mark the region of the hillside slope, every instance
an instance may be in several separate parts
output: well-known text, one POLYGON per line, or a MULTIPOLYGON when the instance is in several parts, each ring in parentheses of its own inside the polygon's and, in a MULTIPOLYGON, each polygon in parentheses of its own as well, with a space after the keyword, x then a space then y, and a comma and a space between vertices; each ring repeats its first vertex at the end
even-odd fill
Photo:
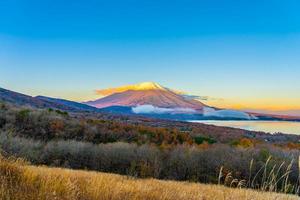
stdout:
POLYGON ((100 110, 94 107, 88 105, 76 102, 63 99, 54 98, 42 96, 37 96, 34 98, 47 102, 59 105, 63 105, 67 107, 69 107, 69 109, 71 109, 79 111, 92 111, 97 112, 100 110))
POLYGON ((215 199, 222 200, 242 200, 295 200, 299 197, 288 195, 262 192, 243 189, 235 189, 214 185, 208 185, 184 182, 166 181, 161 181, 153 179, 135 179, 124 176, 102 173, 54 168, 29 166, 21 161, 8 160, 0 157, 0 199, 21 199, 25 200, 48 199, 79 200, 94 200, 98 199, 105 200, 187 200, 211 200, 215 199))
POLYGON ((0 101, 8 102, 17 105, 34 107, 35 108, 48 108, 59 109, 61 110, 74 112, 89 111, 97 112, 100 111, 96 108, 83 104, 76 102, 66 100, 47 97, 41 96, 34 97, 16 92, 2 88, 0 88, 0 101))

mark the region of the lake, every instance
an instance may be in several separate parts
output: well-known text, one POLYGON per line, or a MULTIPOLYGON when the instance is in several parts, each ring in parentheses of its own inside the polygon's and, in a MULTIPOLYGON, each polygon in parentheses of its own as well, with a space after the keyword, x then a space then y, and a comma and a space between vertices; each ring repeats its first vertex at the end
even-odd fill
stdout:
POLYGON ((190 122, 192 122, 208 124, 212 125, 230 127, 237 128, 254 131, 261 131, 271 133, 276 133, 278 132, 290 134, 299 134, 300 136, 300 122, 277 121, 251 121, 247 120, 243 121, 233 120, 226 121, 214 120, 194 120, 190 122))

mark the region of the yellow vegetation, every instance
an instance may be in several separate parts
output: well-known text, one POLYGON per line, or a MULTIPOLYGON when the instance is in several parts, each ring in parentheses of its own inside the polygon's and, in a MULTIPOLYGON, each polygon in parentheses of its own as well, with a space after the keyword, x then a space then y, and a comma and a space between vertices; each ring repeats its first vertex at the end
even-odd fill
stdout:
POLYGON ((141 200, 212 200, 223 200, 227 199, 234 200, 256 200, 260 199, 267 200, 295 200, 299 197, 273 193, 269 193, 243 189, 238 189, 228 188, 223 186, 171 181, 163 181, 152 179, 136 179, 124 176, 102 173, 54 168, 30 166, 22 160, 6 159, 0 157, 0 199, 3 200, 56 200, 141 200))

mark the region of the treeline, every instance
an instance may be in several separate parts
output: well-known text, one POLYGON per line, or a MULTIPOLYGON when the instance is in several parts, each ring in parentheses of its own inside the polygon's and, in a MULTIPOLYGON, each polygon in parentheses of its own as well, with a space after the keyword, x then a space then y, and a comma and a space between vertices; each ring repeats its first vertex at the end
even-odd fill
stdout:
POLYGON ((131 124, 119 121, 99 119, 90 117, 75 116, 71 116, 67 113, 62 111, 49 109, 45 110, 32 109, 15 107, 11 105, 2 104, 0 107, 0 129, 4 131, 9 132, 16 136, 31 138, 43 141, 49 141, 55 139, 67 139, 90 142, 95 144, 104 143, 110 143, 120 141, 139 144, 152 143, 159 145, 169 145, 202 143, 206 141, 210 143, 216 142, 214 138, 197 135, 192 136, 187 132, 181 131, 175 128, 163 128, 147 126, 140 124, 131 124))
MULTIPOLYGON (((120 142, 107 144, 95 144, 71 140, 63 141, 64 140, 45 142, 11 136, 3 132, 0 136, 0 145, 3 155, 21 157, 35 164, 39 164, 77 169, 85 169, 122 174, 139 177, 152 177, 162 179, 167 179, 197 181, 208 183, 217 183, 220 170, 222 168, 224 180, 228 173, 237 180, 248 179, 251 173, 254 174, 258 173, 270 156, 273 158, 268 167, 268 171, 272 170, 272 167, 283 165, 278 171, 279 176, 285 173, 285 171, 290 162, 294 159, 289 176, 290 183, 296 183, 298 179, 298 159, 299 151, 287 151, 268 145, 257 146, 254 148, 231 147, 223 144, 214 144, 207 148, 200 148, 196 146, 178 145, 170 149, 165 149, 149 144, 139 145, 120 142), (252 162, 252 171, 248 170, 252 162)), ((255 184, 260 185, 262 173, 255 184)))
POLYGON ((262 133, 222 127, 193 123, 180 122, 123 116, 97 115, 82 113, 68 113, 64 111, 49 109, 35 109, 24 107, 17 107, 11 104, 5 104, 0 102, 0 130, 11 133, 16 136, 31 138, 43 141, 49 141, 55 139, 67 139, 90 142, 97 144, 101 143, 124 142, 140 144, 152 143, 158 145, 171 146, 179 144, 211 144, 216 143, 233 144, 237 144, 239 140, 246 138, 253 143, 270 143, 283 145, 290 143, 289 147, 300 148, 299 144, 300 137, 295 135, 279 134, 274 135, 262 133))

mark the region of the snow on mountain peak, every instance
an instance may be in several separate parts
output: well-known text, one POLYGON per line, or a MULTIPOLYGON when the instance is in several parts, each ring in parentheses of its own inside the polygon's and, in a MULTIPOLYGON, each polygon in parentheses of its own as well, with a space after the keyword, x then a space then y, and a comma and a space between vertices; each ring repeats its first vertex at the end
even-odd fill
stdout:
POLYGON ((149 90, 153 89, 164 90, 166 89, 157 83, 153 82, 142 82, 142 83, 134 85, 131 85, 137 90, 149 90))
POLYGON ((118 93, 130 90, 140 91, 147 90, 167 90, 167 89, 157 83, 153 82, 142 82, 142 83, 130 85, 123 86, 115 88, 110 88, 106 89, 98 90, 96 92, 101 95, 106 96, 116 93, 118 93))

